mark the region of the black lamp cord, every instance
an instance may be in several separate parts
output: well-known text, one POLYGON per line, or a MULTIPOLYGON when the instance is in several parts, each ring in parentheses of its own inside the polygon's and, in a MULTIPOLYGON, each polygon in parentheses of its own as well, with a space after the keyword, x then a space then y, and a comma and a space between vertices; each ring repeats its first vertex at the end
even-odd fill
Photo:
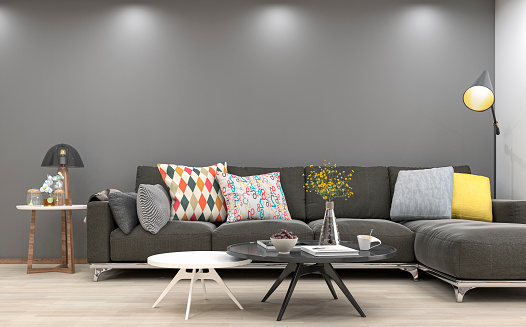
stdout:
POLYGON ((494 136, 494 176, 493 195, 494 199, 496 199, 496 136, 500 134, 500 130, 498 126, 498 122, 496 119, 495 111, 494 109, 494 105, 491 106, 491 111, 493 116, 494 136))

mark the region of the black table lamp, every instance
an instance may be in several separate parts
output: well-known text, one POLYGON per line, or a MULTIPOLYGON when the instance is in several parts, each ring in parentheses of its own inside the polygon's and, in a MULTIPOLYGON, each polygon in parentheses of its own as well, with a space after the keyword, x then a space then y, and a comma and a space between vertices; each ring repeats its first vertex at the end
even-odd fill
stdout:
POLYGON ((71 199, 69 177, 68 167, 72 168, 85 167, 80 156, 76 149, 71 146, 67 144, 57 144, 49 149, 46 154, 42 162, 41 167, 58 167, 58 172, 62 173, 64 180, 64 186, 65 198, 70 200, 66 200, 66 204, 71 205, 71 199))
POLYGON ((493 195, 496 199, 496 136, 501 134, 498 126, 498 122, 495 115, 494 104, 495 99, 494 92, 490 77, 488 71, 484 70, 480 76, 475 81, 471 87, 464 92, 463 100, 465 105, 471 110, 480 112, 485 111, 490 108, 493 116, 494 136, 494 190, 493 195))

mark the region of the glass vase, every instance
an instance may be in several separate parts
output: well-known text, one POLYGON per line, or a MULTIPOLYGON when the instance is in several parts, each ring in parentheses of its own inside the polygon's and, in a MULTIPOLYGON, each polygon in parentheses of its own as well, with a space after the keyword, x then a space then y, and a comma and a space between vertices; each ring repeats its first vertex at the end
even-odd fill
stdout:
POLYGON ((339 245, 340 241, 339 234, 336 222, 336 218, 334 212, 334 202, 326 202, 326 206, 324 218, 319 241, 319 245, 339 245))
POLYGON ((44 206, 55 206, 55 198, 54 194, 48 194, 48 197, 45 197, 43 201, 44 202, 44 206))

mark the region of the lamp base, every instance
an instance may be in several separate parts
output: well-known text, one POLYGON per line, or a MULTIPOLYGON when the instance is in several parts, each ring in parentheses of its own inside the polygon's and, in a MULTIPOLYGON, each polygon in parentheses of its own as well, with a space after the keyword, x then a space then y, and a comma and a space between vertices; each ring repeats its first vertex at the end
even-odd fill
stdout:
POLYGON ((63 183, 64 185, 65 205, 71 205, 72 202, 71 199, 70 185, 69 178, 69 172, 67 167, 65 166, 60 166, 58 169, 57 173, 61 173, 62 174, 64 178, 63 183))

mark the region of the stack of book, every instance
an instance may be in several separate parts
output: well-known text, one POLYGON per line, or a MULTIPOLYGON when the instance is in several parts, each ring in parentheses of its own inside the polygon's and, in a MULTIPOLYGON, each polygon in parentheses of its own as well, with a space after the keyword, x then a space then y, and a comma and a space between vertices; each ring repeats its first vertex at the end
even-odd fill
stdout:
POLYGON ((354 256, 359 254, 359 251, 342 245, 312 245, 310 246, 301 246, 301 251, 303 251, 314 256, 354 256))

